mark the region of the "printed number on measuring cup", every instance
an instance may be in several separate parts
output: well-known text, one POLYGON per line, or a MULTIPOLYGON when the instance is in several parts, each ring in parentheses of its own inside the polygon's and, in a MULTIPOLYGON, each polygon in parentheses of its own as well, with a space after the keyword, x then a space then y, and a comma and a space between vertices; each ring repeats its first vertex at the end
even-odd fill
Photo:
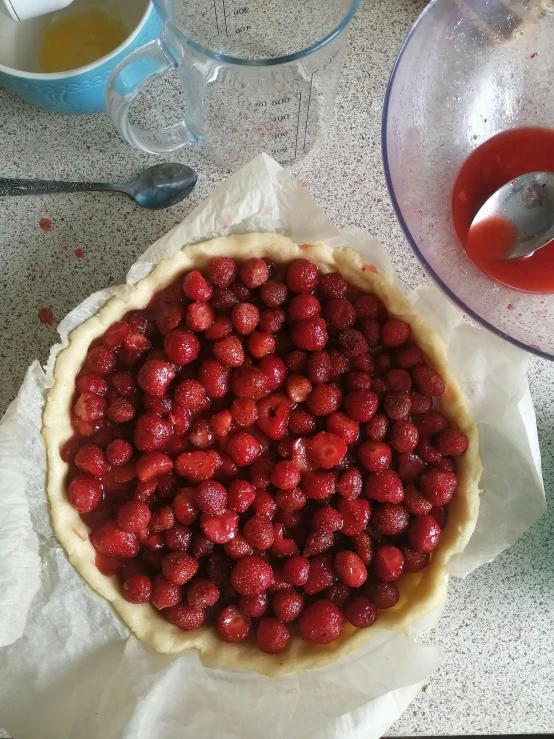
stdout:
POLYGON ((281 115, 275 116, 271 118, 271 122, 283 122, 290 119, 290 114, 283 114, 281 115))
POLYGON ((233 10, 233 15, 236 16, 247 14, 249 11, 248 7, 243 7, 233 10))
POLYGON ((251 26, 250 25, 246 25, 246 26, 237 27, 235 30, 235 33, 238 34, 251 30, 251 26))

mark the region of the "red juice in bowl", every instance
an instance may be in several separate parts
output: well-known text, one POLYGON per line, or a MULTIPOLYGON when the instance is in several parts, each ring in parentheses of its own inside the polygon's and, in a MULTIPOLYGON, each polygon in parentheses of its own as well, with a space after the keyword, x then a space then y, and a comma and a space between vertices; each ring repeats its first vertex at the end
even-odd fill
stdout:
POLYGON ((528 257, 510 260, 501 259, 511 241, 513 227, 506 221, 489 219, 476 228, 468 240, 468 233, 473 219, 481 207, 492 194, 515 177, 535 171, 554 171, 554 130, 536 127, 523 127, 502 132, 475 149, 462 166, 454 185, 452 209, 455 230, 460 242, 473 262, 484 272, 496 281, 523 291, 538 293, 554 293, 554 242, 528 257))

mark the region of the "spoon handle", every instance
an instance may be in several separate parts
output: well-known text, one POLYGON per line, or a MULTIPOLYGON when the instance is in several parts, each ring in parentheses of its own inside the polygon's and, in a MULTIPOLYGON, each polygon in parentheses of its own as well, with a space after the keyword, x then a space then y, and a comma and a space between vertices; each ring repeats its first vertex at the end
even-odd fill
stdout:
POLYGON ((0 196, 44 195, 59 193, 68 193, 82 191, 89 191, 108 190, 115 189, 113 185, 109 185, 101 183, 85 182, 51 181, 20 179, 0 178, 0 196))

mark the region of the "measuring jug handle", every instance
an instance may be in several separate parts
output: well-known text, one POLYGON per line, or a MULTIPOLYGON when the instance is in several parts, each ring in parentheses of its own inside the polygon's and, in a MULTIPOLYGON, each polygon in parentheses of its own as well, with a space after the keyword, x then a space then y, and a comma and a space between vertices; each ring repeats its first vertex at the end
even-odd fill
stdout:
POLYGON ((107 111, 123 138, 134 147, 152 154, 162 154, 175 151, 195 143, 199 140, 189 129, 184 120, 159 130, 146 130, 130 122, 129 113, 131 105, 140 92, 154 81, 177 69, 177 64, 165 47, 162 40, 158 38, 133 52, 116 67, 107 83, 106 94, 107 111))

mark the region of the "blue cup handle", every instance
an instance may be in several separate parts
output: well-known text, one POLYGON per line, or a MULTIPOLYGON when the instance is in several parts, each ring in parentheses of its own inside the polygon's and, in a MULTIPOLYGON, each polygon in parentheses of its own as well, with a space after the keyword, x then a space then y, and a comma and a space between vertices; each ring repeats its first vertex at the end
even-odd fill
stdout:
POLYGON ((152 154, 163 154, 175 151, 198 142, 198 138, 189 128, 185 120, 159 130, 144 130, 129 121, 129 111, 133 102, 145 87, 176 69, 178 65, 164 45, 162 40, 158 38, 136 50, 118 64, 107 83, 106 94, 106 108, 116 127, 125 140, 136 148, 152 154))

